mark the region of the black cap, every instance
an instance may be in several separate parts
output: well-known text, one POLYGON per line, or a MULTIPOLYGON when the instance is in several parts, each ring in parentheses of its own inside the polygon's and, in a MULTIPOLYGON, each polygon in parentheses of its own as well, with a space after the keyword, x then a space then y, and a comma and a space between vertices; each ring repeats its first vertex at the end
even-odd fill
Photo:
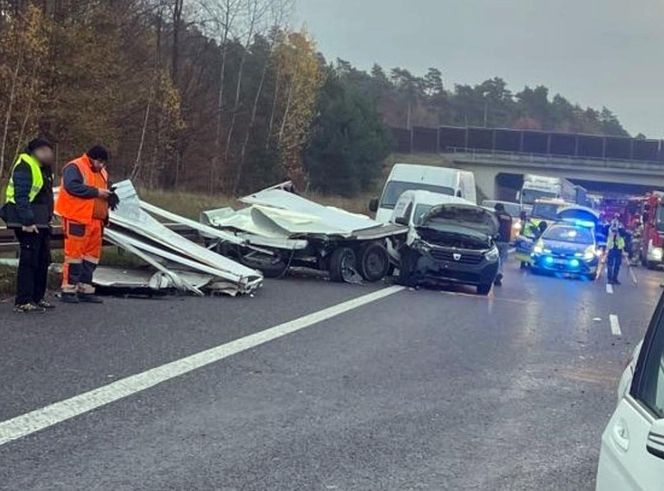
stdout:
POLYGON ((86 154, 90 159, 104 161, 102 162, 107 162, 109 158, 107 150, 103 146, 99 145, 95 145, 86 152, 86 154))
POLYGON ((53 145, 47 140, 42 138, 35 138, 28 143, 25 150, 26 152, 31 154, 39 148, 46 147, 53 149, 53 145))

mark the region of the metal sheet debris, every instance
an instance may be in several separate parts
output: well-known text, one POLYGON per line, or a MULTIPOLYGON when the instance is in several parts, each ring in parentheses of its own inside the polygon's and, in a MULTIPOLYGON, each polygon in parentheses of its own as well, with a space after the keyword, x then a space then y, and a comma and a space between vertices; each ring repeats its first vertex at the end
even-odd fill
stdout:
POLYGON ((207 237, 236 244, 241 244, 243 240, 227 233, 188 219, 141 201, 131 181, 126 180, 116 184, 116 192, 120 198, 120 204, 116 210, 110 213, 110 225, 105 231, 105 238, 110 242, 136 255, 157 270, 158 276, 148 283, 150 287, 157 289, 166 287, 189 291, 201 295, 206 290, 234 295, 250 293, 262 285, 263 276, 260 272, 242 265, 186 238, 171 230, 158 220, 153 215, 194 228, 207 237))
POLYGON ((231 208, 204 211, 201 217, 201 222, 226 230, 235 230, 237 236, 255 244, 259 239, 272 239, 274 246, 288 249, 303 248, 305 244, 299 244, 296 248, 293 243, 283 242, 287 240, 328 237, 346 239, 378 239, 397 233, 407 231, 404 227, 380 223, 364 215, 350 212, 336 207, 321 205, 284 189, 279 185, 239 199, 249 207, 236 211, 231 208))

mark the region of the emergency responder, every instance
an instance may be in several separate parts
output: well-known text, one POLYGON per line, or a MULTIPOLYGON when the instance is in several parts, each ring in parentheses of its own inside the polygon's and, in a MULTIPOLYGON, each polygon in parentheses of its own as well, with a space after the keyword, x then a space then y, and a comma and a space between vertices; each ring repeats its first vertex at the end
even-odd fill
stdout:
POLYGON ((619 275, 623 252, 625 248, 625 241, 618 227, 612 226, 609 230, 609 234, 607 238, 607 279, 608 283, 613 284, 620 285, 619 275))
POLYGON ((520 232, 515 244, 516 250, 516 256, 520 261, 520 268, 525 269, 529 264, 530 251, 534 241, 540 233, 537 226, 533 221, 529 219, 525 210, 520 211, 520 232))
POLYGON ((503 203, 496 203, 494 207, 496 216, 498 219, 499 225, 498 236, 496 242, 500 257, 499 264, 499 270, 494 283, 497 286, 501 286, 504 273, 504 265, 507 261, 512 228, 512 217, 506 212, 503 203))
POLYGON ((66 303, 76 303, 80 302, 101 303, 101 299, 96 294, 92 282, 93 273, 101 257, 103 228, 108 218, 109 208, 113 209, 119 201, 117 197, 110 188, 106 168, 108 153, 103 146, 94 146, 83 155, 67 164, 62 170, 62 182, 55 208, 56 212, 62 216, 65 241, 62 293, 62 301, 66 303))
POLYGON ((1 211, 0 215, 9 228, 13 229, 20 247, 19 263, 17 272, 15 306, 13 311, 21 313, 42 313, 55 307, 44 299, 46 293, 48 269, 50 262, 50 226, 53 214, 53 177, 51 166, 54 157, 52 145, 45 139, 35 139, 29 142, 23 153, 19 155, 11 171, 5 194, 6 202, 1 211))

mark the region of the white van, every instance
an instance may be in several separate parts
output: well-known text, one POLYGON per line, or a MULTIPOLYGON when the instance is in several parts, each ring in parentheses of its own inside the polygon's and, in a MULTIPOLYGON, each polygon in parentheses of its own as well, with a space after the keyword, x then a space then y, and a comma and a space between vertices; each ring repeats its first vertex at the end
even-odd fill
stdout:
POLYGON ((472 172, 450 168, 402 163, 396 163, 392 169, 384 186, 380 199, 374 198, 370 204, 370 210, 376 212, 376 220, 383 223, 388 223, 395 205, 404 191, 426 190, 435 193, 463 198, 476 205, 476 192, 474 176, 472 172))

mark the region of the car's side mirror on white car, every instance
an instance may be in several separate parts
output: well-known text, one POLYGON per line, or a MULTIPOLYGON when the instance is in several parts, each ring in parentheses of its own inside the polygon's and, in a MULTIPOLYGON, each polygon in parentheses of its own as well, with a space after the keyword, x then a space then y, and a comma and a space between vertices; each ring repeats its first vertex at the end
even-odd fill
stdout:
POLYGON ((659 419, 654 422, 648 435, 647 440, 647 451, 651 454, 661 459, 664 459, 664 419, 659 419))

